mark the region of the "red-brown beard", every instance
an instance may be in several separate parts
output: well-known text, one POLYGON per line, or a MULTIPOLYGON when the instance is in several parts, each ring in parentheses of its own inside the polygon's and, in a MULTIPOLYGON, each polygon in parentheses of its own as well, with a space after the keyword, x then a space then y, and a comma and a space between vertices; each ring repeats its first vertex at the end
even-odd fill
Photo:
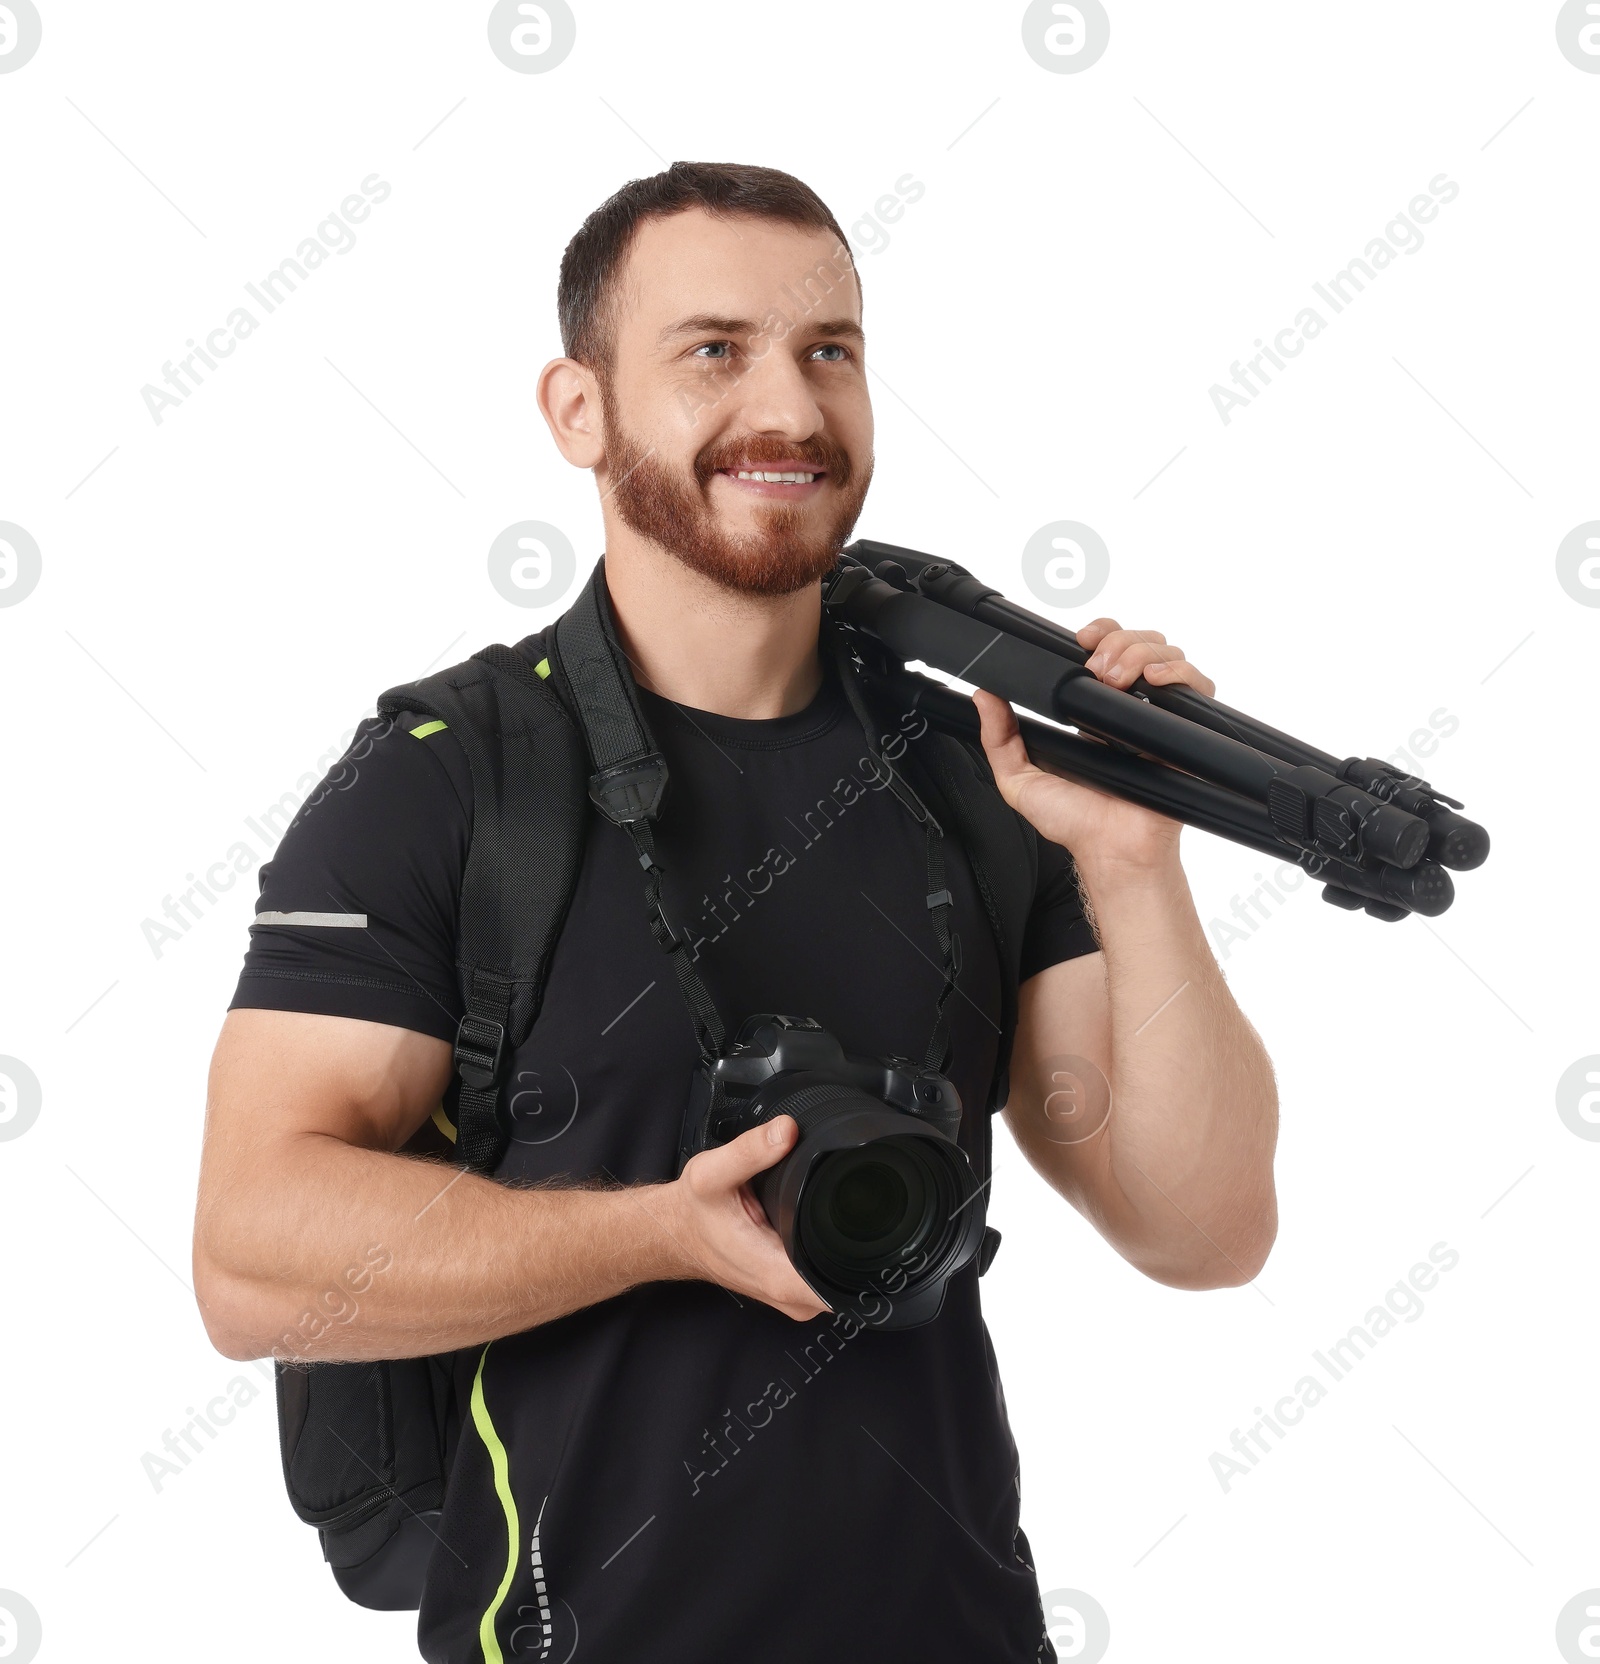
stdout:
POLYGON ((614 481, 610 491, 619 517, 631 530, 666 550, 689 568, 728 590, 762 596, 785 596, 816 582, 831 571, 860 514, 874 466, 870 455, 860 471, 853 467, 848 453, 829 436, 820 434, 798 444, 758 435, 720 441, 699 453, 687 478, 627 436, 604 378, 601 393, 607 439, 606 460, 614 481), (760 510, 760 531, 746 536, 724 532, 708 497, 709 483, 720 468, 752 463, 791 464, 797 460, 827 474, 824 490, 834 494, 831 513, 778 501, 760 510))

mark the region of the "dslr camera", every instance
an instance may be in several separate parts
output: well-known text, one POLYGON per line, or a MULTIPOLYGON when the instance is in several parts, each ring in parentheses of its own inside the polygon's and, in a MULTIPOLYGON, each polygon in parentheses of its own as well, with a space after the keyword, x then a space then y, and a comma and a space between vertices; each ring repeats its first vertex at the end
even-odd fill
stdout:
POLYGON ((720 1145, 781 1114, 795 1117, 799 1139, 784 1159, 754 1177, 752 1188, 801 1277, 835 1311, 871 1294, 890 1306, 887 1318, 867 1320, 883 1330, 916 1327, 937 1317, 948 1281, 978 1254, 985 1235, 984 1209, 971 1163, 956 1141, 963 1106, 949 1078, 897 1054, 868 1059, 846 1054, 840 1042, 812 1018, 760 1012, 745 1019, 731 1047, 695 1072, 680 1142, 678 1170, 702 1150, 720 1145))

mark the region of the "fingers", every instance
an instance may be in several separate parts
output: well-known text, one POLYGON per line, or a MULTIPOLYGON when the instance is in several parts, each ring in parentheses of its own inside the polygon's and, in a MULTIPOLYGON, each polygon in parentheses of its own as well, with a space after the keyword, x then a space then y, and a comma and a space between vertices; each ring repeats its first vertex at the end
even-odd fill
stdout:
POLYGON ((747 1217, 758 1227, 768 1224, 764 1210, 751 1185, 747 1182, 740 1185, 736 1193, 747 1217))
POLYGON ((1131 632, 1118 632, 1117 636, 1095 653, 1088 662, 1088 667, 1103 680, 1114 685, 1129 686, 1150 664, 1171 660, 1182 660, 1183 649, 1165 643, 1132 638, 1131 632), (1120 647, 1115 643, 1121 637, 1129 637, 1120 647))
POLYGON ((785 1256, 783 1263, 785 1272, 781 1285, 762 1297, 770 1304, 797 1322, 805 1322, 833 1310, 799 1274, 785 1256))
POLYGON ((832 1310, 799 1274, 748 1180, 787 1156, 799 1135, 794 1117, 783 1115, 696 1155, 683 1169, 691 1237, 698 1243, 697 1261, 703 1276, 736 1294, 757 1299, 800 1323, 832 1310))
MULTIPOLYGON (((1106 668, 1122 660, 1133 647, 1149 645, 1166 646, 1165 638, 1160 632, 1127 630, 1114 627, 1113 621, 1113 627, 1101 635, 1093 645, 1093 650, 1088 661, 1089 668, 1100 674, 1106 668)), ((1087 646, 1083 632, 1078 632, 1080 643, 1087 646)))
POLYGON ((1080 627, 1074 632, 1080 645, 1092 650, 1100 645, 1105 635, 1120 629, 1116 621, 1108 617, 1102 617, 1080 627))
POLYGON ((1128 688, 1142 675, 1153 685, 1188 685, 1209 696, 1215 693, 1215 684, 1185 659, 1183 649, 1167 642, 1159 632, 1114 630, 1105 633, 1087 661, 1087 667, 1109 685, 1128 688))
POLYGON ((1122 629, 1114 619, 1103 618, 1081 628, 1075 632, 1079 645, 1091 650, 1095 656, 1105 662, 1113 661, 1130 642, 1165 643, 1165 638, 1159 631, 1122 629))
POLYGON ((793 1145, 798 1129, 793 1116, 783 1115, 749 1130, 724 1144, 712 1147, 696 1156, 690 1164, 698 1167, 697 1175, 710 1187, 732 1190, 780 1161, 793 1145))
POLYGON ((987 751, 1005 751, 1012 741, 1020 737, 1020 730, 1015 713, 1007 701, 983 688, 976 688, 971 696, 979 712, 982 741, 987 751))
POLYGON ((1216 684, 1195 666, 1180 658, 1174 661, 1157 662, 1145 667, 1143 673, 1145 680, 1153 685, 1188 685, 1209 698, 1216 693, 1216 684))
POLYGON ((980 738, 997 786, 1008 803, 1014 807, 1021 780, 1036 770, 1028 754, 1015 713, 1007 702, 980 687, 971 695, 979 713, 981 726, 980 738))

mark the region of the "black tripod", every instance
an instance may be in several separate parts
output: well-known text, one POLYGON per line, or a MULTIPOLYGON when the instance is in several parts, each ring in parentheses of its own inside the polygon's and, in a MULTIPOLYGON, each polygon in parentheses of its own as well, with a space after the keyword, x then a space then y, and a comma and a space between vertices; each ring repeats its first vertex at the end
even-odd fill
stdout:
POLYGON ((849 633, 870 681, 947 732, 977 740, 981 724, 968 697, 904 666, 913 659, 992 692, 1009 702, 1080 730, 1076 735, 1019 714, 1019 727, 1030 757, 1043 767, 1271 856, 1292 861, 1324 884, 1324 900, 1392 922, 1412 912, 1437 917, 1455 898, 1450 874, 1481 866, 1490 849, 1487 831, 1456 813, 1462 803, 1374 758, 1336 758, 1184 686, 1152 686, 1141 677, 1126 690, 1107 686, 1085 667, 1089 655, 1072 632, 1018 606, 956 564, 896 546, 861 539, 845 548, 822 589, 825 609, 849 633))

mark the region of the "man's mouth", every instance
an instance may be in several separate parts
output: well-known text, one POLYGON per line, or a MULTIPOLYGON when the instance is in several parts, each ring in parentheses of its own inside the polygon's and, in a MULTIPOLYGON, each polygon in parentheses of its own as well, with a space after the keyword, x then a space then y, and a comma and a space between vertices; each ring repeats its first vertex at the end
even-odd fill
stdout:
POLYGON ((730 481, 736 490, 758 496, 781 499, 802 499, 819 491, 827 478, 826 471, 806 468, 728 468, 716 470, 717 475, 730 481))

